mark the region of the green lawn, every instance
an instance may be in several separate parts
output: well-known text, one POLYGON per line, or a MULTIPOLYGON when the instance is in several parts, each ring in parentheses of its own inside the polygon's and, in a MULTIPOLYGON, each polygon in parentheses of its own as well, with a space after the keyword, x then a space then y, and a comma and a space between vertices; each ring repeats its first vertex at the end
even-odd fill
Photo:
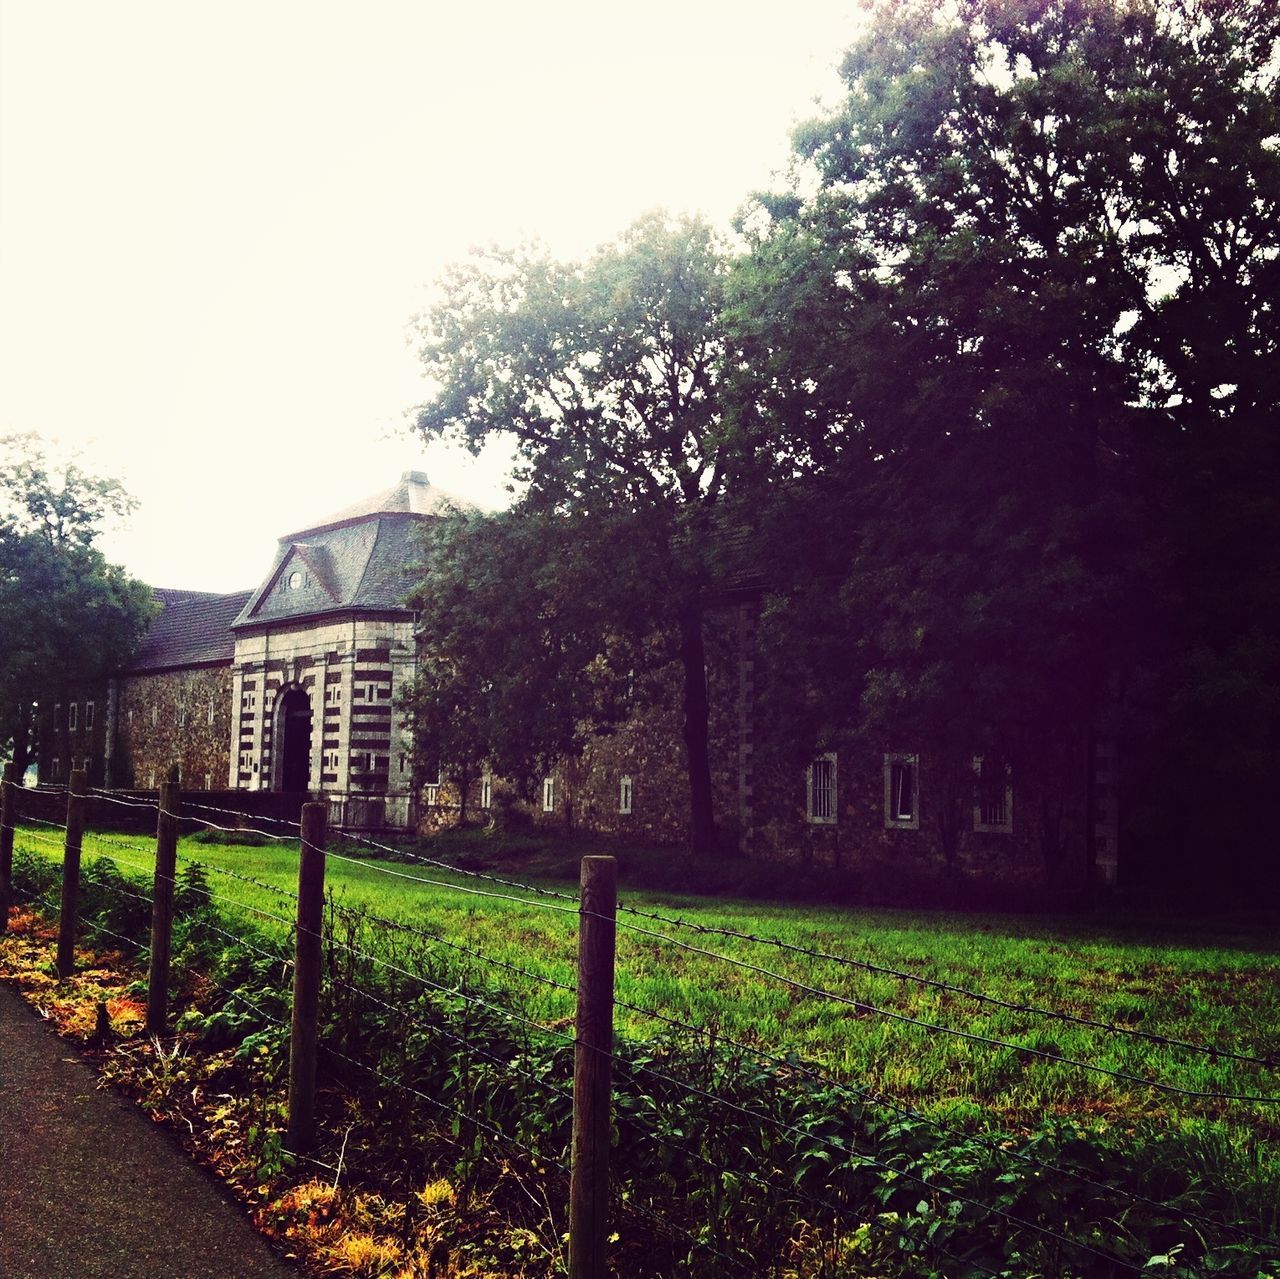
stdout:
MULTIPOLYGON (((750 942, 691 932, 622 915, 619 923, 667 934, 668 940, 621 927, 618 935, 617 996, 778 1055, 792 1052, 897 1101, 961 1123, 994 1112, 1010 1124, 1051 1113, 1097 1116, 1098 1122, 1163 1121, 1240 1141, 1280 1135, 1277 1105, 1187 1098, 892 1020, 676 945, 683 942, 885 1010, 1194 1090, 1280 1095, 1278 1072, 974 1002, 963 996, 750 942)), ((1262 929, 1234 931, 1201 923, 1148 925, 1069 918, 977 916, 768 904, 623 891, 622 903, 920 974, 989 994, 1259 1056, 1280 1057, 1280 954, 1262 929)), ((339 905, 358 906, 507 963, 571 985, 576 973, 576 918, 565 906, 420 865, 330 857, 327 884, 339 905), (521 898, 471 896, 463 887, 521 898)), ((297 846, 232 847, 182 840, 179 856, 205 863, 219 906, 268 932, 285 932, 287 925, 250 909, 288 916, 292 905, 267 890, 216 872, 227 869, 288 890, 296 884, 297 846)), ((459 957, 471 975, 511 990, 529 1016, 561 1027, 572 1014, 572 996, 463 954, 459 957)), ((84 857, 111 857, 126 870, 150 870, 151 839, 87 834, 84 857)), ((60 853, 48 829, 18 832, 17 847, 55 858, 60 853)), ((649 1036, 660 1028, 650 1017, 619 1009, 617 1027, 628 1037, 649 1036)), ((543 880, 540 885, 573 894, 575 884, 543 880)))

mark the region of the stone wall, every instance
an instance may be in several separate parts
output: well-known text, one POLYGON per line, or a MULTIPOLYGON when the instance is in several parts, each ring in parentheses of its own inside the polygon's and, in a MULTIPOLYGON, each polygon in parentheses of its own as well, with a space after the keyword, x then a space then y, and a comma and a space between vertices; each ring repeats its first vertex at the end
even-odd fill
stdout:
POLYGON ((306 788, 329 799, 331 824, 361 829, 408 826, 413 765, 409 735, 394 708, 395 698, 412 677, 415 649, 411 620, 399 613, 288 624, 242 630, 237 635, 229 699, 235 710, 235 729, 228 731, 228 772, 225 783, 242 790, 281 789, 283 756, 281 699, 294 689, 306 695, 311 715, 310 754, 306 788))
MULTIPOLYGON (((579 757, 560 761, 521 798, 512 782, 495 776, 488 781, 491 809, 500 813, 515 809, 520 820, 548 830, 578 830, 604 834, 623 843, 677 845, 687 838, 690 803, 683 725, 681 664, 671 660, 650 679, 644 707, 614 730, 591 737, 579 757), (550 809, 546 805, 546 784, 550 781, 550 809)), ((737 617, 730 609, 711 612, 705 627, 710 722, 710 753, 714 812, 727 851, 735 848, 739 836, 738 673, 737 617)), ((426 833, 456 823, 459 809, 457 789, 446 781, 444 785, 422 787, 419 796, 419 828, 426 833)), ((483 819, 485 783, 478 779, 468 790, 468 820, 483 819)))
POLYGON ((156 789, 176 763, 184 791, 225 790, 228 771, 231 730, 231 667, 215 666, 121 676, 118 683, 117 732, 111 783, 122 788, 156 789))
POLYGON ((87 767, 89 786, 102 786, 107 773, 108 729, 111 695, 110 687, 105 683, 68 688, 53 705, 41 709, 37 728, 39 777, 42 783, 64 784, 73 769, 87 767))

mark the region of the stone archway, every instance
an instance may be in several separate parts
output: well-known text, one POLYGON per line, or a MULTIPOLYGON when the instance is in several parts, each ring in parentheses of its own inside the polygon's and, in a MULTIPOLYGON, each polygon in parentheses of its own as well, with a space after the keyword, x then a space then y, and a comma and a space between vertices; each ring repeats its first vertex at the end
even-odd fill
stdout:
POLYGON ((278 708, 275 735, 277 766, 275 781, 277 790, 298 792, 310 790, 312 713, 309 695, 302 689, 295 686, 282 694, 278 708))

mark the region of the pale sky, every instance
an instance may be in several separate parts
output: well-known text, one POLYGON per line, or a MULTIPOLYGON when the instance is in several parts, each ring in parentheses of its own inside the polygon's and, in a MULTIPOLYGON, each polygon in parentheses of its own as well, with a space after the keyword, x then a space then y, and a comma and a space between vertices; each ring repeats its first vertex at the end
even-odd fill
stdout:
POLYGON ((405 414, 424 394, 407 327, 445 266, 475 245, 539 237, 564 256, 583 256, 653 206, 702 213, 724 228, 741 200, 787 165, 790 127, 838 94, 834 66, 855 32, 857 0, 794 0, 786 4, 690 0, 622 6, 580 3, 457 3, 171 0, 0 0, 0 433, 32 430, 85 450, 89 466, 122 479, 141 504, 129 525, 103 543, 108 554, 154 585, 223 591, 254 586, 270 565, 278 536, 393 483, 404 469, 424 469, 435 483, 490 507, 504 505, 505 458, 470 459, 412 437, 405 414))

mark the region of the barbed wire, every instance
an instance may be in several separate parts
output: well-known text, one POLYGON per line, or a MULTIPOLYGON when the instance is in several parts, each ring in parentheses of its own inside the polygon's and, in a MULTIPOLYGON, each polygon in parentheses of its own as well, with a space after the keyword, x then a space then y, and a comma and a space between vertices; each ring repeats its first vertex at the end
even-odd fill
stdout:
POLYGON ((155 810, 159 808, 158 800, 129 799, 103 788, 90 787, 87 794, 92 797, 110 803, 125 807, 149 809, 155 810))
POLYGON ((470 1124, 506 1145, 512 1146, 533 1159, 535 1163, 552 1166, 564 1174, 569 1175, 569 1168, 559 1160, 547 1156, 490 1124, 454 1107, 449 1106, 419 1089, 387 1074, 368 1063, 352 1057, 324 1043, 319 1043, 319 1050, 331 1056, 336 1057, 372 1074, 385 1082, 415 1095, 429 1104, 470 1124))
MULTIPOLYGON (((806 983, 749 961, 694 945, 654 930, 617 921, 617 927, 664 942, 685 950, 718 960, 779 982, 804 993, 850 1006, 863 1013, 874 1014, 902 1023, 969 1041, 1025 1054, 1058 1064, 1120 1079, 1130 1083, 1172 1094, 1207 1100, 1230 1101, 1258 1104, 1275 1104, 1280 1101, 1280 1096, 1242 1094, 1212 1090, 1196 1090, 1116 1069, 1078 1060, 1057 1052, 1016 1043, 932 1022, 806 983)), ((596 914, 596 918, 608 921, 610 917, 596 914)))
POLYGON ((295 962, 292 957, 274 952, 250 940, 245 936, 204 921, 203 926, 207 927, 212 931, 280 965, 284 969, 292 968, 295 962))
MULTIPOLYGON (((684 1089, 689 1092, 713 1103, 726 1106, 745 1115, 753 1116, 802 1136, 810 1140, 817 1139, 843 1154, 857 1154, 859 1158, 885 1170, 905 1177, 910 1180, 915 1180, 935 1191, 941 1189, 920 1178, 913 1178, 911 1174, 904 1172, 889 1165, 881 1164, 864 1154, 855 1151, 851 1152, 849 1148, 840 1143, 834 1143, 784 1122, 748 1109, 712 1093, 707 1092, 689 1084, 685 1081, 679 1080, 655 1070, 651 1067, 641 1066, 640 1070, 655 1077, 666 1081, 684 1089)), ((1004 1150, 1000 1153, 1024 1160, 1042 1168, 1076 1178, 1099 1189, 1113 1194, 1118 1193, 1124 1198, 1143 1203, 1164 1210, 1181 1217, 1194 1219, 1218 1228, 1224 1228, 1230 1230, 1241 1230, 1225 1223, 1219 1222, 1212 1218, 1205 1217, 1201 1214, 1187 1213, 1182 1210, 1175 1209, 1170 1205, 1125 1191, 1117 1187, 1108 1186, 1103 1183, 1095 1182, 1069 1170, 1058 1168, 1057 1166, 1023 1156, 1018 1152, 1004 1150)), ((958 1196, 962 1201, 985 1211, 990 1211, 1006 1217, 1015 1224, 1019 1224, 1031 1229, 1045 1234, 1059 1242, 1068 1244, 1073 1247, 1083 1248, 1106 1260, 1114 1265, 1126 1266, 1131 1269, 1139 1269, 1121 1259, 1103 1252, 1080 1240, 1073 1239, 1069 1236, 1064 1236, 1040 1226, 1035 1223, 1004 1213, 1000 1210, 975 1200, 971 1200, 958 1196)), ((491 957, 473 948, 445 942, 444 944, 452 946, 487 962, 491 962, 501 967, 520 973, 525 976, 543 981, 560 989, 571 992, 575 989, 539 974, 535 974, 491 957)), ((478 1000, 464 995, 459 991, 442 985, 425 978, 421 974, 411 973, 394 965, 385 965, 407 976, 413 981, 432 986, 449 994, 462 997, 469 1002, 475 1003, 506 1015, 507 1011, 496 1007, 486 1001, 478 1000)), ((667 1023, 685 1030, 701 1034, 706 1033, 704 1029, 687 1023, 683 1023, 651 1009, 647 1009, 619 1000, 619 1005, 646 1016, 655 1017, 667 1023)), ((111 936, 133 948, 137 948, 139 944, 136 940, 123 935, 82 915, 78 917, 97 934, 99 933, 111 936)), ((445 940, 399 921, 389 920, 382 917, 375 917, 379 923, 397 929, 401 929, 419 936, 430 942, 440 943, 445 940)), ((405 1011, 402 1005, 392 1005, 369 992, 345 982, 338 982, 350 990, 387 1008, 394 1011, 405 1011)), ((281 957, 262 950, 256 947, 245 938, 238 934, 229 933, 221 929, 214 929, 240 944, 246 945, 251 949, 256 949, 274 962, 281 962, 281 957)), ((492 1060, 519 1074, 531 1079, 542 1086, 547 1086, 544 1081, 540 1080, 510 1063, 486 1053, 482 1054, 492 1060)), ((254 883, 259 887, 263 887, 287 896, 291 895, 271 885, 266 885, 247 877, 238 876, 235 872, 227 872, 236 878, 246 878, 248 882, 254 883)), ((145 904, 150 904, 150 899, 128 891, 119 885, 110 885, 119 891, 132 898, 145 904)), ((862 1089, 850 1089, 854 1094, 860 1096, 864 1100, 868 1099, 883 1103, 886 1099, 877 1097, 862 1089)), ((917 1112, 906 1109, 906 1113, 941 1127, 943 1131, 950 1132, 955 1135, 954 1131, 939 1125, 917 1112)), ((804 1069, 793 1060, 774 1058, 776 1062, 794 1069, 804 1069)), ((722 1040, 733 1043, 737 1046, 758 1054, 761 1050, 730 1040, 726 1036, 721 1036, 722 1040)), ((1265 1244, 1275 1244, 1274 1240, 1241 1231, 1249 1237, 1265 1244)), ((537 1023, 530 1023, 524 1018, 516 1018, 528 1024, 532 1024, 545 1033, 556 1034, 551 1028, 542 1026, 537 1023)), ((354 952, 376 963, 384 963, 377 957, 358 950, 354 952)), ((105 853, 100 855, 123 864, 138 867, 138 863, 126 862, 122 859, 112 857, 105 853)), ((614 1060, 630 1069, 637 1069, 635 1064, 615 1056, 614 1060)), ((274 916, 267 912, 257 912, 269 918, 274 918, 286 923, 292 922, 278 916, 274 916)), ((194 859, 183 859, 216 870, 220 869, 194 859)), ((721 1172, 729 1172, 735 1175, 742 1175, 741 1170, 720 1168, 721 1172)), ((466 1047, 467 1042, 456 1036, 448 1036, 466 1047)), ((244 907, 248 905, 235 899, 224 899, 234 902, 237 906, 244 907)), ((952 1191, 940 1190, 943 1194, 953 1198, 957 1197, 952 1191)), ((701 1246, 703 1241, 697 1240, 696 1236, 688 1236, 701 1246)), ((828 1210, 834 1209, 834 1205, 825 1204, 828 1210)), ((542 1158, 535 1152, 529 1152, 534 1154, 536 1158, 542 1158)), ((570 1036, 559 1036, 570 1040, 570 1036)), ((828 1082, 838 1083, 838 1081, 828 1080, 828 1082)), ((38 900, 48 901, 47 897, 38 900)), ((121 847, 131 848, 127 844, 121 847)), ((55 842, 50 839, 44 842, 55 842)), ((463 1116, 469 1120, 471 1116, 463 1116)), ((564 1092, 563 1088, 556 1091, 564 1092)), ((410 1086, 401 1084, 404 1088, 410 1086)), ((432 1029, 438 1031, 440 1027, 432 1029)))
POLYGON ((492 883, 504 887, 514 888, 527 893, 572 904, 575 910, 579 899, 574 895, 528 883, 457 866, 446 861, 380 843, 367 837, 347 834, 343 837, 357 844, 390 854, 397 859, 406 858, 413 862, 432 866, 464 877, 492 883))
POLYGON ((15 830, 15 839, 31 840, 63 850, 65 846, 64 840, 51 837, 34 831, 20 830, 15 830))
POLYGON ((192 797, 191 793, 185 793, 183 797, 183 803, 185 807, 196 808, 201 810, 239 818, 250 817, 254 820, 274 823, 300 829, 301 825, 299 821, 277 817, 266 814, 253 814, 200 802, 192 797))
POLYGON ((724 1252, 709 1242, 700 1238, 690 1230, 652 1211, 632 1198, 624 1201, 622 1208, 646 1218, 664 1231, 673 1232, 700 1250, 708 1253, 727 1263, 739 1271, 754 1276, 758 1274, 759 1266, 758 1258, 746 1253, 741 1257, 734 1257, 724 1252))
POLYGON ((405 922, 391 919, 368 910, 362 906, 353 908, 339 905, 338 910, 350 910, 358 913, 361 918, 372 922, 376 927, 405 932, 429 943, 472 956, 485 963, 563 992, 576 994, 577 987, 548 976, 492 956, 477 948, 447 939, 405 922))
POLYGON ((368 859, 354 858, 328 850, 325 855, 330 859, 368 868, 374 872, 416 883, 488 899, 508 901, 541 909, 573 914, 580 913, 576 898, 567 899, 574 903, 573 907, 562 906, 552 902, 514 896, 509 894, 495 893, 462 885, 396 871, 368 859))
POLYGON ((408 979, 423 984, 444 994, 458 998, 467 1003, 484 1008, 507 1020, 515 1022, 553 1038, 569 1043, 576 1043, 576 1037, 524 1015, 465 992, 460 987, 447 985, 405 968, 389 960, 330 936, 327 940, 330 944, 408 979))
POLYGON ((753 1056, 758 1060, 846 1092, 861 1103, 884 1107, 906 1117, 925 1123, 939 1133, 959 1141, 974 1141, 999 1157, 1012 1159, 1033 1168, 1063 1176, 1098 1191, 1166 1212, 1187 1222, 1210 1226, 1263 1245, 1280 1248, 1280 1239, 1255 1233, 1240 1225, 1149 1197, 1137 1192, 1091 1178, 1083 1173, 1033 1156, 1006 1145, 949 1125, 895 1099, 864 1086, 849 1083, 794 1055, 783 1057, 728 1035, 721 1030, 698 1026, 653 1009, 615 998, 615 1006, 703 1038, 712 1039, 753 1056))
POLYGON ((14 821, 14 829, 19 830, 22 825, 33 824, 65 830, 65 821, 55 821, 26 814, 15 814, 14 821))
MULTIPOLYGON (((695 923, 678 917, 631 906, 620 901, 616 907, 619 912, 703 934, 716 935, 775 948, 808 957, 920 984, 1004 1009, 1047 1018, 1205 1055, 1275 1069, 1280 1065, 1275 1058, 1244 1053, 1218 1045, 1201 1044, 1171 1036, 1035 1005, 1010 1001, 952 983, 903 970, 788 942, 781 939, 718 926, 695 923)), ((579 899, 568 894, 526 883, 459 867, 442 860, 429 858, 363 837, 348 837, 367 847, 466 876, 575 904, 579 899)), ((1226 1094, 1208 1093, 1226 1099, 1239 1100, 1226 1094)), ((422 880, 435 886, 442 886, 436 881, 422 880)), ((1280 1097, 1262 1099, 1273 1102, 1280 1097)))
POLYGON ((1006 1010, 1033 1015, 1108 1032, 1112 1034, 1137 1038, 1163 1046, 1198 1052, 1212 1057, 1228 1059, 1275 1069, 1280 1065, 1274 1058, 1252 1055, 1215 1045, 1205 1045, 1161 1034, 1036 1005, 1014 1002, 938 979, 785 941, 781 939, 718 926, 698 923, 618 903, 618 912, 685 929, 698 934, 715 935, 770 947, 799 955, 922 985, 1006 1010))
POLYGON ((265 891, 295 902, 299 899, 297 893, 249 875, 226 868, 200 858, 194 858, 180 853, 175 855, 178 862, 188 865, 197 866, 214 873, 240 881, 265 891))
POLYGON ((186 821, 195 823, 203 828, 225 834, 245 836, 251 835, 281 843, 298 843, 298 836, 280 834, 248 827, 228 827, 189 814, 173 813, 161 808, 157 810, 160 815, 169 817, 176 822, 186 821))
MULTIPOLYGON (((674 1085, 691 1095, 758 1122, 763 1121, 778 1131, 816 1142, 846 1158, 853 1158, 882 1172, 891 1173, 970 1207, 994 1214, 1009 1222, 1031 1230, 1055 1241, 1082 1250, 1113 1264, 1138 1272, 1142 1268, 1084 1242, 943 1186, 938 1185, 919 1175, 879 1160, 864 1151, 741 1104, 658 1070, 647 1064, 634 1062, 610 1052, 609 1057, 616 1064, 674 1085)), ((740 1169, 722 1169, 737 1175, 743 1175, 740 1169)), ((824 1204, 829 1210, 834 1205, 824 1204)))
POLYGON ((403 1004, 386 1000, 361 987, 331 976, 329 981, 387 1010, 398 1013, 434 1036, 438 1035, 469 1050, 472 1055, 477 1055, 545 1089, 572 1101, 573 1097, 572 1089, 551 1082, 515 1065, 510 1061, 477 1046, 463 1036, 457 1035, 440 1025, 426 1023, 419 1014, 403 1004))
MULTIPOLYGON (((1075 1180, 1092 1188, 1158 1209, 1183 1219, 1222 1229, 1270 1246, 1276 1246, 1278 1241, 1248 1231, 1242 1227, 1159 1201, 1119 1187, 1109 1186, 1069 1169, 987 1142, 973 1134, 965 1134, 921 1113, 865 1088, 849 1089, 863 1101, 886 1106, 908 1116, 925 1122, 949 1136, 973 1139, 995 1153, 1075 1180)), ((495 966, 571 994, 577 992, 575 987, 487 955, 479 949, 451 942, 403 922, 361 911, 362 915, 385 927, 409 933, 433 944, 441 944, 495 966)), ((720 1033, 721 1041, 761 1058, 841 1087, 849 1087, 824 1073, 815 1071, 792 1059, 781 1058, 720 1033)), ((621 999, 615 999, 618 1006, 686 1032, 701 1035, 707 1033, 705 1029, 650 1008, 643 1007, 621 999)), ((255 945, 242 935, 214 927, 214 931, 278 962, 280 957, 255 945)), ((286 896, 296 896, 276 887, 227 871, 230 875, 286 896)), ((146 905, 151 905, 151 899, 129 891, 118 885, 111 885, 116 890, 146 905)), ((390 1007, 371 993, 342 982, 355 992, 390 1007)), ((416 981, 425 980, 419 975, 396 969, 416 981)), ((132 867, 139 865, 117 858, 109 859, 132 867)), ((286 922, 284 918, 262 911, 267 917, 286 922)), ((184 859, 202 867, 209 864, 193 859, 184 859)), ((375 960, 368 952, 359 952, 363 957, 375 960)), ((671 1080, 659 1072, 649 1071, 661 1078, 671 1080)), ((224 899, 243 905, 238 899, 224 899)), ((140 943, 126 938, 132 946, 140 943)))

